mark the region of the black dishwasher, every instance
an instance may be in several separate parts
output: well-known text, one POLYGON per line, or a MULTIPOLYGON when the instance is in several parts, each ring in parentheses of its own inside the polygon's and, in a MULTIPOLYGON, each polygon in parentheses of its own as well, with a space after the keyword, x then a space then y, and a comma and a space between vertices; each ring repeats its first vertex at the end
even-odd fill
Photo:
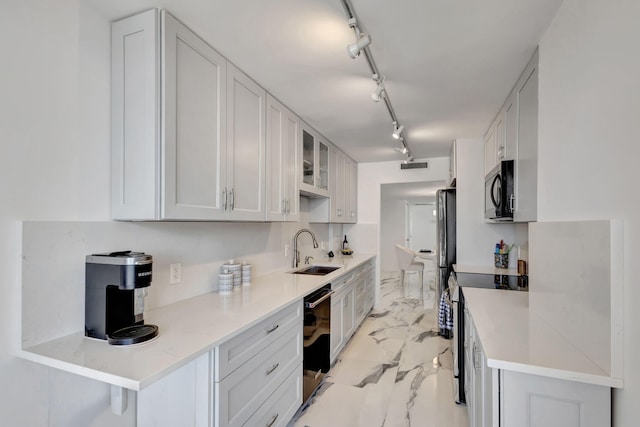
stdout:
POLYGON ((304 374, 303 381, 303 401, 307 400, 319 385, 330 367, 331 321, 331 296, 333 292, 329 283, 311 294, 304 298, 304 320, 303 363, 304 374))

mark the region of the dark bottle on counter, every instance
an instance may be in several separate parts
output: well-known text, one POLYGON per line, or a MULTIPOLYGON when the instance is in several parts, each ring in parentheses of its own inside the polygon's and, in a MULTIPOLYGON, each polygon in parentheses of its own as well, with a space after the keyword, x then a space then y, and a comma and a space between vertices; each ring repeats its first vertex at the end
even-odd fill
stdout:
POLYGON ((348 244, 347 237, 345 234, 344 240, 342 244, 342 249, 345 250, 348 248, 348 244))

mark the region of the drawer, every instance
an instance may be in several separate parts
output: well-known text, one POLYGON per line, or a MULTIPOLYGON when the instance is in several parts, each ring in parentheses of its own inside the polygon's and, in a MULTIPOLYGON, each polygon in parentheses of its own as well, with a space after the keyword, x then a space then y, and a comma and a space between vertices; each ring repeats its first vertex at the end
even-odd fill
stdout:
POLYGON ((343 288, 351 282, 354 277, 353 273, 348 273, 336 279, 331 282, 331 286, 332 290, 337 291, 341 290, 343 288))
POLYGON ((250 427, 258 426, 259 427, 283 427, 287 425, 302 403, 302 391, 303 383, 302 377, 303 373, 302 364, 299 364, 293 371, 267 400, 249 419, 243 426, 250 427))
POLYGON ((218 382, 235 370, 254 356, 271 342, 277 339, 281 336, 293 325, 302 325, 302 302, 300 301, 285 308, 274 314, 262 322, 237 336, 223 343, 215 349, 216 358, 217 362, 214 369, 214 379, 218 382))
POLYGON ((257 409, 266 402, 269 397, 291 372, 302 363, 302 321, 299 324, 286 330, 279 338, 271 343, 254 357, 230 374, 220 382, 215 383, 216 406, 215 410, 216 422, 215 427, 242 426, 257 409))

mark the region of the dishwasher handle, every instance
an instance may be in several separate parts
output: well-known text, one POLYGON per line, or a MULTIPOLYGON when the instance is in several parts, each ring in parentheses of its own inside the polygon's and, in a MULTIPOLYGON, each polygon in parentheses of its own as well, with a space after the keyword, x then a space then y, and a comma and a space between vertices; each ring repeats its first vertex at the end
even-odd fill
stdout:
POLYGON ((314 308, 324 301, 331 297, 335 292, 336 291, 330 290, 329 291, 325 293, 319 298, 313 301, 307 301, 305 300, 304 304, 305 308, 309 308, 313 309, 314 308))

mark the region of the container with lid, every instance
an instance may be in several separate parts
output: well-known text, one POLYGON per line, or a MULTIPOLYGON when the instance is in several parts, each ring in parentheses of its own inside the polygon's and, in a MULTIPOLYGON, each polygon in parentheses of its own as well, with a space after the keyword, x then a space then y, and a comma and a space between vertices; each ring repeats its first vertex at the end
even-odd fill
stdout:
POLYGON ((241 267, 242 285, 245 286, 250 286, 251 284, 251 276, 252 266, 246 262, 243 262, 241 267))
POLYGON ((227 270, 233 274, 233 286, 240 286, 242 282, 242 275, 241 264, 232 259, 224 263, 221 267, 221 271, 227 270))
POLYGON ((218 276, 219 281, 218 282, 218 289, 220 293, 228 293, 232 292, 234 284, 233 282, 234 278, 233 273, 226 269, 221 271, 221 272, 218 276))

